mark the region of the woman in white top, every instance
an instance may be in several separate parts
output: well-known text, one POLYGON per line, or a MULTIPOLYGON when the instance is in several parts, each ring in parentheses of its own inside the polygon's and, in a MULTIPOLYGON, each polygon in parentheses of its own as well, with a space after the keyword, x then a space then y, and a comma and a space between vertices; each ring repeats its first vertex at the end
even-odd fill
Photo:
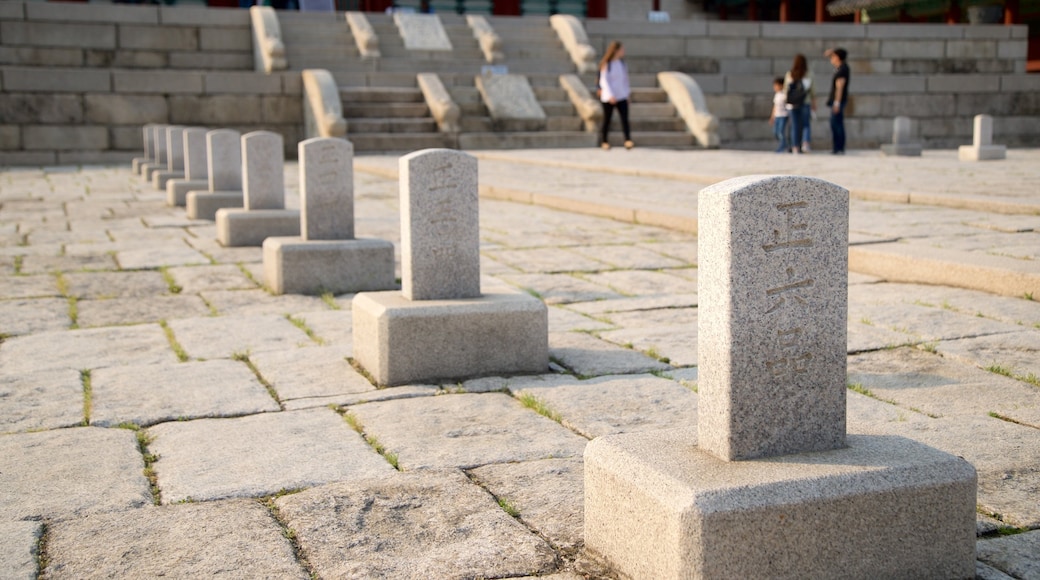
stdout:
POLYGON ((599 70, 599 94, 604 110, 604 117, 601 132, 601 147, 605 150, 610 149, 608 134, 614 108, 618 110, 621 120, 626 149, 631 149, 634 145, 631 139, 628 117, 628 101, 630 90, 627 68, 623 60, 625 50, 619 41, 611 41, 600 63, 599 70))

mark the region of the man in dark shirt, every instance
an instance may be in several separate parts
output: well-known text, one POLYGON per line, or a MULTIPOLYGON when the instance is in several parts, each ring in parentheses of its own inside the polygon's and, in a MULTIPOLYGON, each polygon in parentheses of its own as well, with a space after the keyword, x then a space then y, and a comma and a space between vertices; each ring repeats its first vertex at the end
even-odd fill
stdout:
POLYGON ((835 68, 827 104, 831 109, 830 123, 832 134, 832 154, 845 154, 845 146, 844 112, 848 99, 848 90, 850 74, 849 69, 846 63, 847 51, 841 48, 835 48, 826 50, 825 55, 829 57, 831 63, 835 68))

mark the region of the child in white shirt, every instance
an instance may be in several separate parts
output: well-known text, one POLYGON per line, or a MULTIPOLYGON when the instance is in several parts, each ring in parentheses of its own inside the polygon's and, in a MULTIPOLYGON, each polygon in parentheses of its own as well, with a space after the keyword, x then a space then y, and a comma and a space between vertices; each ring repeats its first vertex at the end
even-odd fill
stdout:
POLYGON ((785 80, 781 77, 776 77, 773 82, 773 87, 774 91, 772 112, 769 120, 770 124, 773 128, 773 132, 779 143, 776 153, 780 153, 789 151, 789 144, 787 136, 788 117, 787 102, 787 96, 783 89, 785 80))

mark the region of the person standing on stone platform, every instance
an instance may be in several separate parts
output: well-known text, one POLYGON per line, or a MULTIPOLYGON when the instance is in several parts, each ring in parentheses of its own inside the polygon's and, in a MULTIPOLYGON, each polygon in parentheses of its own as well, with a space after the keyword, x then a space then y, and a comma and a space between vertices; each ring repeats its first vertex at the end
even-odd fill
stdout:
POLYGON ((609 45, 599 65, 599 74, 598 93, 604 109, 604 117, 601 132, 601 149, 610 150, 608 138, 609 129, 614 109, 617 108, 621 121, 625 140, 624 144, 626 149, 630 149, 635 145, 631 139, 628 115, 628 100, 631 90, 626 66, 623 60, 625 52, 621 43, 613 40, 609 45))
POLYGON ((844 113, 847 105, 850 74, 846 61, 848 52, 842 48, 833 48, 826 51, 825 56, 829 57, 831 63, 835 69, 827 102, 827 106, 831 108, 830 124, 832 133, 832 154, 845 154, 846 137, 844 125, 844 113))
POLYGON ((783 78, 778 76, 774 79, 773 84, 774 95, 773 102, 773 109, 770 118, 770 124, 773 129, 774 135, 777 139, 779 144, 776 153, 784 153, 789 152, 789 145, 787 137, 788 131, 788 111, 786 105, 786 95, 783 89, 785 83, 783 78))
POLYGON ((791 132, 793 145, 791 149, 793 153, 802 153, 806 151, 803 147, 804 133, 809 121, 810 107, 810 94, 812 82, 804 55, 798 54, 794 59, 791 69, 786 73, 784 81, 784 91, 787 96, 787 106, 791 127, 791 132))

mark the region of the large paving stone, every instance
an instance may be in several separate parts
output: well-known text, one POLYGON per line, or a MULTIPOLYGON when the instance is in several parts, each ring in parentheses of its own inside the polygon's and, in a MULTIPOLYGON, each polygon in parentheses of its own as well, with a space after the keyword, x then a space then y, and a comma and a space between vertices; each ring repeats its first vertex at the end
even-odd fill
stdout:
POLYGON ((92 395, 91 425, 112 426, 124 423, 147 425, 168 421, 210 417, 238 416, 279 410, 279 406, 245 363, 227 360, 141 366, 113 367, 95 370, 91 375, 92 395))
POLYGON ((690 263, 667 255, 669 248, 658 248, 653 245, 596 245, 570 248, 569 251, 609 264, 612 268, 631 270, 655 270, 659 269, 683 267, 690 263))
POLYGON ((618 293, 604 286, 583 280, 568 274, 527 274, 503 276, 506 281, 528 291, 535 293, 548 304, 560 304, 617 298, 622 297, 618 293))
POLYGON ((562 332, 579 331, 602 330, 615 328, 613 324, 584 315, 564 309, 565 308, 552 306, 548 308, 548 314, 549 332, 562 332))
POLYGON ((583 543, 583 462, 579 459, 548 459, 536 461, 490 465, 470 470, 470 475, 497 498, 505 501, 519 512, 519 519, 561 549, 569 551, 579 548, 583 543))
POLYGON ((305 346, 313 346, 314 342, 301 330, 283 316, 275 315, 260 315, 256 316, 224 316, 173 320, 168 323, 179 343, 192 358, 199 359, 229 358, 237 354, 247 354, 305 346))
POLYGON ((22 261, 21 268, 21 274, 40 274, 58 272, 69 272, 85 270, 114 270, 119 269, 112 255, 105 254, 97 256, 73 256, 63 255, 59 256, 43 255, 26 255, 22 261))
POLYGON ((35 580, 37 576, 37 544, 43 531, 43 523, 33 521, 9 521, 0 523, 0 577, 12 580, 35 580))
POLYGON ((590 315, 595 315, 618 312, 637 312, 647 310, 692 307, 697 305, 697 295, 693 293, 687 293, 665 296, 637 297, 628 297, 567 304, 565 308, 590 315))
POLYGON ((256 501, 233 500, 144 508, 113 513, 100 514, 55 524, 50 527, 47 546, 47 567, 44 571, 46 578, 135 578, 158 577, 194 578, 224 576, 234 578, 308 578, 308 574, 295 558, 293 548, 268 510, 256 501))
POLYGON ((488 256, 523 272, 532 273, 591 272, 610 269, 610 265, 593 257, 569 251, 567 248, 549 247, 547 248, 484 250, 488 256))
POLYGON ((697 310, 693 308, 660 308, 658 309, 643 309, 636 311, 623 311, 606 313, 599 316, 602 318, 608 320, 619 327, 624 328, 671 325, 689 325, 697 328, 697 310))
POLYGON ((586 376, 637 373, 669 369, 671 366, 636 351, 618 346, 584 333, 567 332, 569 333, 549 333, 550 356, 578 374, 586 376))
POLYGON ((210 260, 197 250, 188 246, 181 240, 171 240, 165 245, 134 249, 126 249, 116 252, 116 260, 120 267, 127 270, 159 268, 165 266, 180 266, 209 264, 210 260))
POLYGON ((0 333, 10 336, 65 329, 71 324, 68 300, 61 298, 41 298, 31 299, 0 300, 0 333))
POLYGON ((920 338, 893 330, 865 323, 858 319, 854 319, 850 316, 847 325, 847 353, 855 353, 894 348, 905 345, 918 344, 926 341, 920 338))
POLYGON ((126 297, 147 297, 165 294, 169 294, 169 287, 162 274, 156 271, 141 271, 137 272, 73 272, 63 274, 68 287, 68 295, 83 299, 92 299, 126 297))
POLYGON ((619 270, 584 275, 583 277, 593 282, 610 288, 623 295, 638 296, 668 295, 693 292, 697 291, 697 284, 681 276, 686 271, 678 270, 651 271, 641 270, 619 270))
POLYGON ((273 494, 279 491, 313 486, 340 480, 383 476, 393 471, 392 467, 363 441, 338 414, 327 408, 271 413, 232 419, 204 419, 160 424, 147 430, 155 439, 148 449, 160 457, 154 465, 164 504, 188 499, 202 501, 234 497, 255 497, 273 494))
MULTIPOLYGON (((329 308, 321 298, 316 296, 288 295, 274 296, 261 289, 252 290, 206 291, 200 294, 220 315, 252 316, 278 314, 282 315, 300 312, 320 311, 329 308)), ((254 274, 254 280, 262 280, 262 262, 254 274)))
POLYGON ((850 304, 848 316, 850 320, 859 320, 864 323, 906 334, 915 339, 926 341, 948 340, 1019 331, 1022 327, 993 320, 971 316, 940 308, 908 304, 864 305, 858 304, 850 304))
POLYGON ((261 352, 251 356, 251 360, 267 383, 271 385, 283 402, 294 401, 300 402, 304 399, 319 398, 326 404, 337 396, 370 393, 377 389, 354 369, 347 360, 342 348, 336 347, 312 347, 281 351, 261 352))
POLYGON ((60 519, 76 517, 91 513, 117 510, 148 505, 152 500, 148 482, 143 473, 144 462, 139 451, 135 434, 130 430, 84 427, 23 434, 0 436, 0 490, 0 520, 51 518, 60 519))
POLYGON ((337 483, 278 498, 275 502, 280 515, 294 532, 307 559, 321 578, 499 578, 555 571, 555 554, 548 544, 503 511, 492 497, 457 471, 423 470, 384 478, 337 483))
POLYGON ((0 297, 7 299, 56 297, 61 295, 55 277, 50 275, 36 275, 34 276, 19 276, 15 277, 7 276, 0 278, 0 297))
POLYGON ((1037 556, 1040 552, 1040 531, 1033 531, 1025 533, 991 539, 980 540, 977 544, 976 551, 979 560, 1004 572, 1015 578, 1028 579, 1040 578, 1040 560, 1037 556))
POLYGON ((7 433, 68 427, 81 424, 84 419, 84 394, 80 371, 68 369, 36 372, 29 374, 18 373, 0 376, 0 433, 7 433))
POLYGON ((347 410, 361 422, 367 435, 374 437, 390 452, 397 455, 400 468, 407 471, 416 469, 454 467, 467 468, 490 464, 555 457, 560 458, 576 457, 582 453, 586 440, 549 419, 523 407, 517 400, 500 393, 456 394, 364 404, 351 407, 347 410))
POLYGON ((1040 429, 1040 390, 1027 384, 937 355, 911 348, 900 348, 848 357, 848 379, 850 383, 858 383, 881 399, 893 401, 903 407, 915 409, 936 416, 985 415, 994 413, 1040 429))
POLYGON ((188 266, 170 267, 168 272, 174 280, 182 289, 182 293, 195 293, 213 290, 230 290, 257 289, 257 284, 244 275, 240 268, 233 264, 222 264, 220 265, 188 266))
POLYGON ((1034 384, 1033 391, 1040 393, 1036 387, 1036 382, 1040 380, 1040 330, 1025 330, 1020 332, 994 336, 990 336, 943 342, 938 345, 938 351, 944 356, 948 356, 982 368, 997 366, 1017 377, 1032 377, 1034 384))
POLYGON ((146 298, 116 298, 101 300, 82 300, 77 302, 77 321, 80 327, 92 327, 136 324, 181 318, 190 318, 204 316, 209 313, 209 308, 200 297, 189 295, 162 295, 146 298))
POLYGON ((352 312, 348 304, 345 310, 325 310, 301 312, 294 314, 294 317, 301 319, 323 344, 339 346, 348 357, 352 352, 352 312))
POLYGON ((176 357, 161 327, 153 324, 135 326, 46 332, 7 339, 0 346, 0 374, 15 372, 35 372, 47 369, 68 369, 83 370, 125 365, 156 364, 176 361, 176 357))
POLYGON ((610 434, 686 426, 697 420, 697 395, 675 381, 648 375, 598 377, 583 381, 552 384, 540 379, 528 382, 518 379, 509 381, 509 390, 520 395, 530 394, 560 415, 563 424, 590 439, 610 434))
POLYGON ((941 308, 972 316, 981 317, 1020 325, 1033 326, 1040 323, 1040 302, 1013 297, 999 296, 979 291, 941 286, 886 283, 849 289, 850 303, 887 304, 913 304, 941 308))

